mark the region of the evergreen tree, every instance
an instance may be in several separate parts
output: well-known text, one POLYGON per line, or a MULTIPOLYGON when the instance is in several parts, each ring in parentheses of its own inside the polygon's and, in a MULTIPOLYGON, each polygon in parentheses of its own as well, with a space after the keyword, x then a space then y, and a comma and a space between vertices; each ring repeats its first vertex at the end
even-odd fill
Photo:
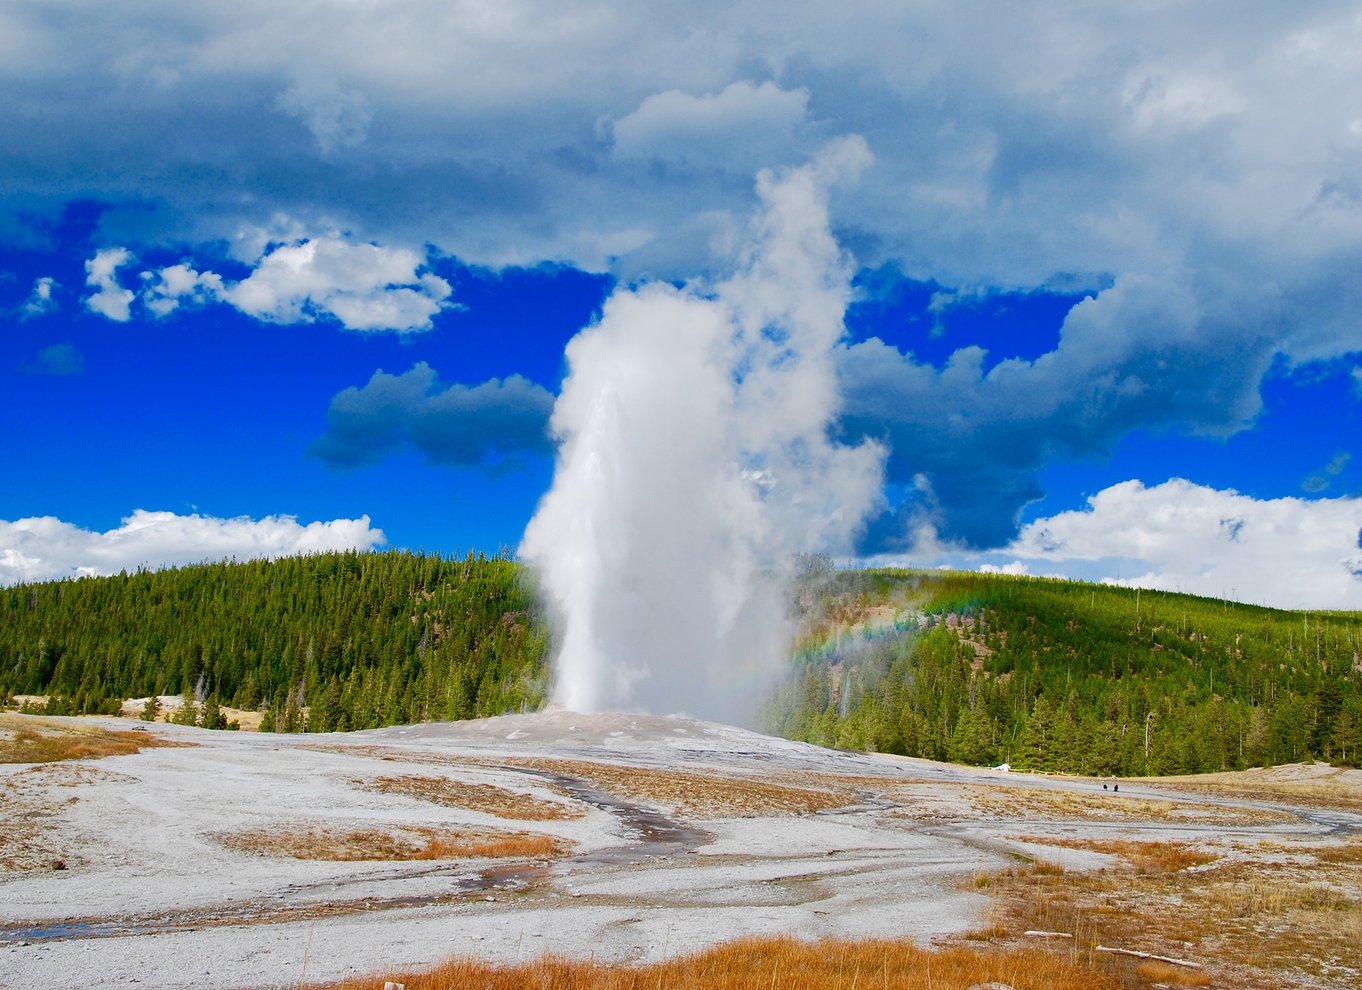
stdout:
POLYGON ((267 709, 262 717, 259 727, 259 732, 274 732, 281 730, 277 728, 280 718, 280 712, 276 703, 267 709))
POLYGON ((994 756, 991 741, 990 725, 986 715, 975 711, 967 707, 962 710, 948 749, 948 758, 953 762, 977 765, 992 763, 994 756))
POLYGON ((205 698, 200 715, 200 725, 205 728, 218 730, 227 728, 227 719, 222 713, 215 691, 205 698))
POLYGON ((1021 736, 1015 762, 1020 769, 1054 770, 1055 758, 1053 747, 1054 715, 1053 709, 1046 697, 1042 696, 1036 699, 1021 736))
POLYGON ((199 714, 198 707, 191 696, 185 695, 181 704, 170 716, 170 721, 174 724, 186 726, 194 726, 198 724, 198 718, 199 714))

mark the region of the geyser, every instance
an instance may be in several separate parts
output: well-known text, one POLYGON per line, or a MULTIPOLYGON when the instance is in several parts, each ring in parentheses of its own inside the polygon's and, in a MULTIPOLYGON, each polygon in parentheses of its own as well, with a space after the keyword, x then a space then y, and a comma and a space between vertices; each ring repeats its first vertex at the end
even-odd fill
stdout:
POLYGON ((749 722, 753 703, 778 672, 790 632, 783 586, 796 551, 843 551, 880 496, 883 450, 871 441, 848 447, 829 439, 829 425, 839 406, 832 354, 844 334, 843 315, 850 298, 850 264, 830 233, 826 203, 828 184, 862 167, 870 155, 858 138, 833 145, 806 167, 757 176, 760 208, 752 220, 734 274, 714 285, 695 281, 680 289, 662 282, 615 290, 598 320, 567 345, 568 373, 550 421, 559 446, 554 482, 526 531, 519 555, 537 568, 556 623, 553 700, 575 711, 640 710, 749 722))

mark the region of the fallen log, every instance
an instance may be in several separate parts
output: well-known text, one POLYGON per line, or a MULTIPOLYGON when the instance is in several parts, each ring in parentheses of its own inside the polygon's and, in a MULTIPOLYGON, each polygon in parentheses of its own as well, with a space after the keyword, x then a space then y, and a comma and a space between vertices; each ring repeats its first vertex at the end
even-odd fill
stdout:
POLYGON ((1197 962, 1121 948, 1097 945, 1094 950, 1099 952, 1125 955, 1143 959, 1152 960, 1189 968, 1202 968, 1202 964, 1197 962))
POLYGON ((1039 930, 1026 930, 1023 934, 1030 937, 1049 938, 1071 939, 1074 937, 1071 933, 1039 930))

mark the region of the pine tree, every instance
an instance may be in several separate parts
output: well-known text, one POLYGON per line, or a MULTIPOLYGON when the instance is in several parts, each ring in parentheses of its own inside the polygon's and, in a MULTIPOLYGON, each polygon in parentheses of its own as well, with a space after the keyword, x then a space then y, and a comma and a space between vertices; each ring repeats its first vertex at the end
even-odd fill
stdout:
POLYGON ((143 708, 140 717, 142 721, 152 722, 156 721, 160 713, 162 708, 160 699, 158 695, 153 694, 147 698, 143 708))
POLYGON ((216 691, 208 695, 204 702, 200 716, 200 725, 205 728, 218 730, 227 728, 227 721, 221 710, 217 698, 216 691))
POLYGON ((281 713, 279 707, 277 699, 265 712, 260 723, 259 728, 259 732, 273 732, 280 731, 279 725, 281 713))
POLYGON ((1053 768, 1053 726, 1054 716, 1053 709, 1048 700, 1042 695, 1036 699, 1022 733, 1015 762, 1018 767, 1024 769, 1049 770, 1053 768))
POLYGON ((199 713, 198 707, 190 696, 185 695, 179 708, 172 713, 170 720, 173 724, 188 726, 197 726, 199 713))
POLYGON ((991 725, 986 713, 974 710, 967 707, 961 710, 948 750, 948 758, 954 762, 976 765, 982 765, 992 762, 993 756, 991 737, 991 725))
POLYGON ((286 733, 295 733, 303 731, 304 725, 304 719, 296 700, 294 691, 288 690, 286 698, 281 729, 286 733))

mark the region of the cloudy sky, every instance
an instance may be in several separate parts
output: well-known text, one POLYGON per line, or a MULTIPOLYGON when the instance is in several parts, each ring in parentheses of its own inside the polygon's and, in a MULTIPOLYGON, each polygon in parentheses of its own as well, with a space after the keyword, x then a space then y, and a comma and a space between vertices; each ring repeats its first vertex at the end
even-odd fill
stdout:
POLYGON ((781 175, 851 141, 867 150, 858 177, 830 191, 832 231, 854 265, 854 296, 834 358, 841 397, 833 441, 876 440, 886 451, 882 505, 851 551, 862 558, 1101 578, 1296 607, 1362 609, 1362 11, 1355 2, 1126 4, 1060 3, 703 3, 243 0, 228 6, 144 0, 0 0, 0 387, 10 416, 0 439, 0 583, 226 556, 381 544, 452 553, 516 546, 554 472, 548 420, 565 375, 564 348, 618 286, 724 279, 738 262, 760 171, 781 175))

